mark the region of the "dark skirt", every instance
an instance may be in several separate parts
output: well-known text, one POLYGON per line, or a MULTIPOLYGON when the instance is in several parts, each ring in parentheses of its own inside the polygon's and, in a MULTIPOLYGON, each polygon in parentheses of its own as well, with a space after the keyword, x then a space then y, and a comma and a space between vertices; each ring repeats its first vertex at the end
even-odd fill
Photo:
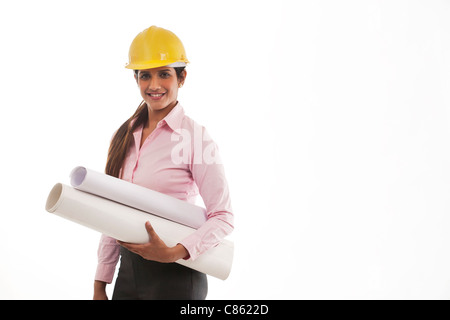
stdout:
POLYGON ((112 300, 205 300, 208 289, 207 278, 205 274, 199 272, 176 263, 162 263, 146 260, 140 256, 131 252, 121 246, 120 250, 121 256, 121 262, 113 293, 112 300))

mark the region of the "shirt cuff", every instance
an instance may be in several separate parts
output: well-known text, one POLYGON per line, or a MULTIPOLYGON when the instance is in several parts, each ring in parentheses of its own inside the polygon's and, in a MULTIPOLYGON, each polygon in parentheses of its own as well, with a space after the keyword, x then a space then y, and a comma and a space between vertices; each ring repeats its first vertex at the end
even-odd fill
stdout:
POLYGON ((111 284, 114 276, 115 270, 115 264, 106 264, 98 263, 95 276, 95 280, 105 282, 109 284, 111 284))
POLYGON ((200 242, 198 238, 195 234, 195 233, 179 242, 186 248, 187 252, 188 250, 189 255, 185 260, 189 259, 193 261, 198 258, 198 256, 202 253, 199 247, 200 246, 200 242))

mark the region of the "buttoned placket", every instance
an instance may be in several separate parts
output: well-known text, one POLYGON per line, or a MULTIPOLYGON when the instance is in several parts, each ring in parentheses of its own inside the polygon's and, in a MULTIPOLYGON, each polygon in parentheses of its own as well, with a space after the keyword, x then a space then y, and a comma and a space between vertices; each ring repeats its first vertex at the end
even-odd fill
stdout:
POLYGON ((158 122, 156 127, 146 139, 142 145, 142 147, 139 147, 141 142, 143 128, 142 128, 135 132, 133 134, 135 142, 135 146, 136 158, 134 164, 134 166, 132 172, 131 182, 134 183, 134 176, 136 171, 139 164, 139 161, 141 154, 142 151, 148 143, 150 143, 151 139, 154 137, 158 130, 160 130, 163 125, 165 124, 165 120, 162 120, 158 122))

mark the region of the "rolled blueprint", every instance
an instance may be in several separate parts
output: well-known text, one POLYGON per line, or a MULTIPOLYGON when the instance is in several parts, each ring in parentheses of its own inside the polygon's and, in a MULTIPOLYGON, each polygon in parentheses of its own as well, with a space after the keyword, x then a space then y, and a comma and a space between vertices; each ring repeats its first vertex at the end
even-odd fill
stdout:
MULTIPOLYGON (((196 231, 195 229, 142 211, 89 193, 78 190, 58 182, 50 192, 46 204, 47 211, 122 241, 134 243, 145 243, 149 241, 149 236, 145 227, 145 222, 149 221, 160 238, 169 246, 174 246, 186 237, 196 231)), ((223 240, 220 244, 206 251, 194 261, 181 259, 176 262, 187 267, 220 279, 225 280, 229 275, 233 258, 234 244, 227 240, 223 240)))
POLYGON ((100 196, 132 207, 188 226, 197 229, 206 222, 207 218, 205 209, 190 203, 150 189, 101 173, 80 166, 73 169, 70 176, 71 184, 74 188, 100 196))

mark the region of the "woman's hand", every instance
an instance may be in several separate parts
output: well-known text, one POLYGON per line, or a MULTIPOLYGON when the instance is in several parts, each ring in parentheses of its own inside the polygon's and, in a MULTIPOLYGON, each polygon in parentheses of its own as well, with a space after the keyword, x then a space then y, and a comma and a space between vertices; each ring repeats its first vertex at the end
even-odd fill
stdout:
POLYGON ((151 224, 147 221, 145 225, 147 231, 150 237, 150 242, 143 244, 135 244, 118 241, 118 243, 124 247, 132 252, 137 254, 147 260, 151 260, 159 262, 168 263, 174 262, 180 259, 187 257, 189 254, 183 245, 178 244, 174 247, 168 247, 159 237, 154 230, 151 224))
POLYGON ((95 280, 94 285, 94 293, 93 300, 108 300, 108 298, 106 292, 106 283, 101 281, 95 280))

